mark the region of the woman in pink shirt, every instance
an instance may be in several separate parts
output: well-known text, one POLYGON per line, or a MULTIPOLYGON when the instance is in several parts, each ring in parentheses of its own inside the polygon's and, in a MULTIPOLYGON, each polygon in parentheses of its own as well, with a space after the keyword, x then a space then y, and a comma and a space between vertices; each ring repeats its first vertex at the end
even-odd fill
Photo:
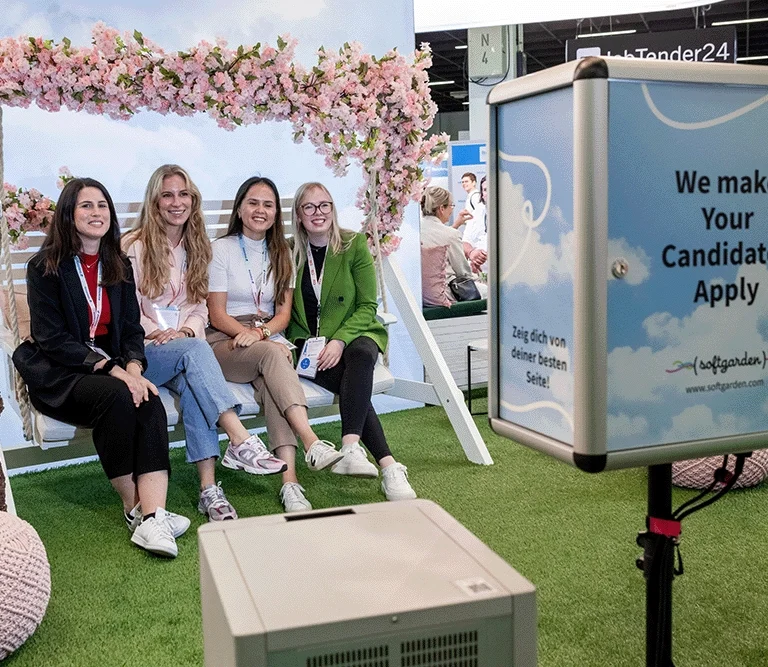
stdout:
POLYGON ((212 521, 238 518, 215 478, 215 463, 220 453, 217 426, 225 430, 230 442, 222 461, 223 466, 260 475, 286 471, 285 462, 271 455, 258 436, 249 434, 238 418, 241 408, 225 381, 218 363, 204 335, 207 321, 208 264, 211 258, 211 247, 206 232, 200 193, 185 170, 176 165, 164 165, 154 172, 148 183, 143 204, 133 229, 122 240, 122 246, 133 266, 143 328, 145 332, 146 378, 158 386, 166 386, 178 395, 186 437, 186 458, 197 465, 201 483, 198 510, 212 521))

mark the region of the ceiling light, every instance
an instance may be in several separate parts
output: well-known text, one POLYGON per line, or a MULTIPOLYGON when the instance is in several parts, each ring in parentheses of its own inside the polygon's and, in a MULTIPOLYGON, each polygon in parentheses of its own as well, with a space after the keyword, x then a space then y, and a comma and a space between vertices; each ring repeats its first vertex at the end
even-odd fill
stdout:
POLYGON ((458 45, 454 47, 457 50, 461 50, 468 49, 468 45, 458 45))
POLYGON ((467 106, 471 104, 470 103, 469 101, 466 101, 462 102, 462 106, 463 105, 467 106))
POLYGON ((454 80, 438 80, 434 81, 430 81, 428 85, 431 86, 446 85, 450 85, 455 84, 454 80))
POLYGON ((658 11, 666 11, 714 4, 721 0, 580 0, 576 2, 564 2, 560 0, 537 0, 533 2, 500 2, 496 0, 474 0, 470 3, 457 0, 414 0, 414 21, 416 33, 468 28, 526 24, 552 21, 581 19, 591 17, 618 16, 658 11))
POLYGON ((611 36, 636 33, 638 31, 635 29, 630 29, 626 30, 615 31, 605 32, 599 32, 583 33, 575 36, 578 38, 591 38, 611 36))
POLYGON ((759 56, 756 56, 738 57, 736 62, 747 61, 768 60, 768 55, 763 55, 759 56))
POLYGON ((710 26, 722 26, 744 24, 756 23, 760 22, 764 22, 768 21, 768 17, 764 17, 762 18, 747 19, 737 20, 733 20, 712 22, 710 26))

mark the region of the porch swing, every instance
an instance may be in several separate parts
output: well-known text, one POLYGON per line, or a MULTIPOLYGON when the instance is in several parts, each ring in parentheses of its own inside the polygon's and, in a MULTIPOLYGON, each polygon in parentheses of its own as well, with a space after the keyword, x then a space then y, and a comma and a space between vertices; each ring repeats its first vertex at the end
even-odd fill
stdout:
MULTIPOLYGON (((394 377, 388 367, 386 351, 375 370, 373 394, 384 394, 417 402, 443 406, 468 459, 479 464, 489 464, 493 462, 479 432, 464 403, 463 396, 451 374, 423 317, 420 304, 416 301, 394 257, 384 257, 379 246, 379 232, 377 220, 376 181, 375 175, 369 179, 369 210, 363 228, 373 240, 380 308, 379 318, 386 327, 397 321, 387 308, 387 290, 391 296, 430 377, 430 383, 394 377)), ((13 367, 10 357, 25 335, 18 315, 25 302, 18 300, 14 287, 25 284, 24 267, 14 264, 8 222, 0 211, 0 262, 3 268, 3 290, 6 296, 7 321, 0 334, 6 386, 3 391, 21 418, 25 438, 43 449, 64 446, 83 436, 84 430, 41 414, 31 404, 24 384, 13 367)), ((333 394, 305 379, 300 379, 307 398, 310 417, 320 417, 338 413, 333 394)), ((229 383, 238 402, 242 404, 247 426, 254 428, 265 424, 251 385, 229 383)), ((219 235, 231 210, 231 202, 203 202, 207 230, 211 239, 219 235)), ((180 424, 178 399, 162 386, 159 391, 166 410, 172 440, 183 439, 183 429, 175 428, 180 424)), ((138 211, 140 203, 118 204, 118 216, 123 224, 129 215, 138 211)), ((2 105, 0 105, 0 184, 3 180, 2 139, 2 105)), ((290 200, 281 200, 281 206, 290 206, 290 200)), ((278 40, 278 49, 285 49, 285 43, 278 40)), ((144 43, 134 33, 134 37, 144 49, 144 43)))

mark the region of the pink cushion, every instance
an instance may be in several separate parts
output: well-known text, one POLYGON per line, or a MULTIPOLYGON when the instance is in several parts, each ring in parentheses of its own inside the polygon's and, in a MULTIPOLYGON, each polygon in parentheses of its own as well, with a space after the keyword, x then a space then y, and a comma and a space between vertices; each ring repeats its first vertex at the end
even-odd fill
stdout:
MULTIPOLYGON (((674 462, 672 466, 672 481, 676 486, 694 489, 707 489, 714 479, 714 471, 722 466, 723 456, 711 456, 703 458, 674 462)), ((768 477, 768 449, 755 450, 751 457, 746 458, 743 471, 733 488, 747 488, 759 484, 768 477)), ((733 471, 735 466, 735 456, 730 456, 728 460, 728 470, 733 471)), ((717 484, 716 489, 722 488, 722 484, 717 484)))
POLYGON ((422 294, 422 301, 424 306, 441 306, 450 307, 454 302, 447 284, 446 271, 448 245, 429 247, 421 245, 422 294))
MULTIPOLYGON (((23 341, 30 336, 30 316, 27 298, 27 288, 23 285, 16 285, 14 291, 20 337, 23 341)), ((0 286, 0 309, 2 309, 4 324, 10 330, 12 329, 10 319, 10 309, 6 290, 0 286)))

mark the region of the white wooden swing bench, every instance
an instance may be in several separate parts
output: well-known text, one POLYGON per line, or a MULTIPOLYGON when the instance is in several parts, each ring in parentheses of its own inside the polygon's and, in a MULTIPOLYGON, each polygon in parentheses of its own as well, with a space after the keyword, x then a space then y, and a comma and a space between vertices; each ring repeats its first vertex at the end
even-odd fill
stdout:
MULTIPOLYGON (((8 316, 4 316, 0 339, 5 365, 3 386, 7 388, 6 401, 18 414, 24 425, 25 437, 43 449, 65 446, 86 437, 90 431, 43 415, 30 404, 25 388, 13 369, 11 356, 18 342, 8 316)), ((39 248, 44 236, 40 233, 28 235, 30 247, 23 251, 11 250, 1 259, 4 268, 8 255, 11 261, 16 306, 21 337, 28 333, 28 310, 26 304, 26 263, 39 248)), ((336 395, 301 377, 300 382, 304 390, 311 418, 332 415, 338 412, 336 395)), ((255 429, 265 425, 252 385, 228 382, 238 403, 242 404, 241 417, 248 428, 255 429)), ((203 206, 209 238, 213 239, 223 235, 227 229, 233 201, 204 201, 203 206)), ((166 410, 171 440, 178 441, 184 439, 184 431, 181 425, 178 396, 161 386, 159 392, 166 410)), ((382 360, 381 356, 374 373, 373 394, 387 393, 395 383, 393 376, 382 360)), ((115 204, 123 233, 131 227, 141 203, 115 204)), ((290 220, 292 199, 281 199, 286 234, 291 232, 290 220)), ((390 313, 380 313, 379 318, 386 327, 397 320, 390 313)), ((7 305, 4 311, 8 313, 12 302, 3 289, 7 305)))

